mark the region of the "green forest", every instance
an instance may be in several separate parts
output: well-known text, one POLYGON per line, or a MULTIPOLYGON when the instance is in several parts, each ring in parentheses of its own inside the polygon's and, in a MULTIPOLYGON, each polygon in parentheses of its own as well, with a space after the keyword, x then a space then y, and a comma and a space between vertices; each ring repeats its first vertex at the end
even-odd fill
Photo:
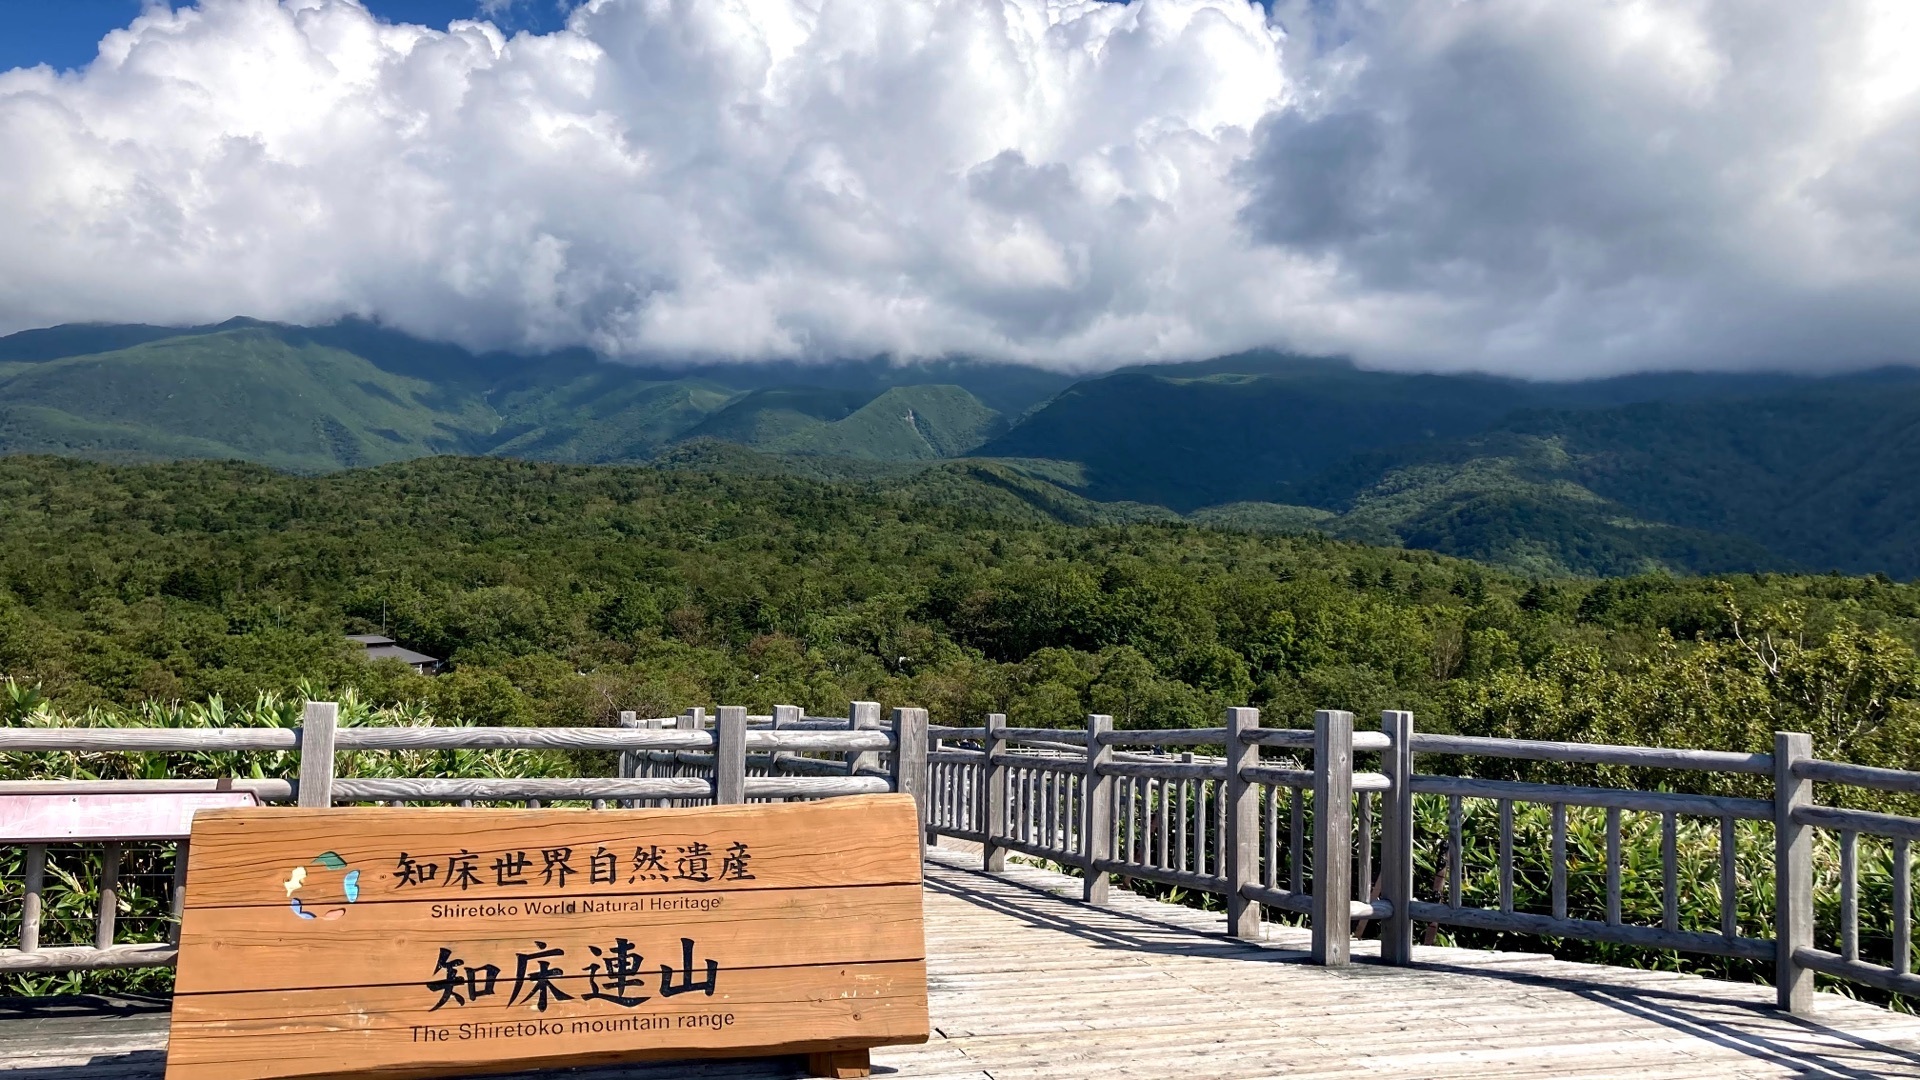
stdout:
POLYGON ((936 723, 964 723, 998 710, 1020 725, 1079 725, 1087 712, 1111 713, 1121 727, 1205 725, 1229 705, 1254 704, 1273 727, 1305 724, 1315 708, 1410 708, 1424 731, 1761 750, 1779 729, 1811 731, 1821 755, 1886 766, 1920 767, 1920 588, 1878 577, 1780 575, 1531 579, 1436 554, 1300 535, 1223 531, 1181 522, 1073 526, 1014 516, 909 487, 635 466, 576 466, 446 456, 307 477, 239 463, 120 465, 19 456, 0 460, 0 656, 8 722, 39 708, 75 717, 168 702, 254 702, 261 694, 347 696, 367 707, 403 704, 441 718, 492 724, 606 724, 622 708, 662 716, 693 704, 793 705, 833 713, 855 698, 930 707, 936 723), (343 634, 380 631, 451 664, 439 678, 360 660, 343 634))

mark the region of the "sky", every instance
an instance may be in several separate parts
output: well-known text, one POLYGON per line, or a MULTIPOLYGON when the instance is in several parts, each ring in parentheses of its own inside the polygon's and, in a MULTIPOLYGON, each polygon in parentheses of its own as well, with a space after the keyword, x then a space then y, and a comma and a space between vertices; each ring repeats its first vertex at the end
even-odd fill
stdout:
POLYGON ((353 314, 480 349, 588 346, 614 357, 735 360, 972 356, 1078 370, 1270 348, 1352 356, 1367 366, 1557 377, 1672 369, 1842 370, 1920 361, 1920 4, 1910 0, 1420 0, 896 0, 200 0, 196 3, 0 0, 0 332, 73 321, 213 322, 238 314, 310 324, 353 314))

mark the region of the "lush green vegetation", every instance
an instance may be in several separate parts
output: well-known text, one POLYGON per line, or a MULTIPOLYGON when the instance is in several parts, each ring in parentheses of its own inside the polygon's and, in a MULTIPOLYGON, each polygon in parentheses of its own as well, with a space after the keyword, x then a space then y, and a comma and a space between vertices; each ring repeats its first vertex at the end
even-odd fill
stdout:
POLYGON ((1301 722, 1315 707, 1412 708, 1426 729, 1764 750, 1776 728, 1813 731, 1822 752, 1864 762, 1912 767, 1920 697, 1920 589, 1883 579, 1768 575, 1716 579, 1530 580, 1424 552, 1158 523, 1070 527, 998 513, 1027 504, 984 482, 932 491, 883 479, 856 485, 644 467, 576 467, 448 457, 307 478, 234 463, 111 466, 43 458, 0 459, 0 668, 67 710, 213 697, 243 702, 307 682, 383 705, 417 701, 442 717, 499 722, 590 723, 629 707, 655 716, 696 701, 838 709, 855 697, 926 704, 943 723, 1001 710, 1024 724, 1071 724, 1098 710, 1125 726, 1207 724, 1228 704, 1256 704, 1278 723, 1301 722), (435 680, 356 661, 340 635, 383 628, 408 645, 453 661, 453 672, 435 680))

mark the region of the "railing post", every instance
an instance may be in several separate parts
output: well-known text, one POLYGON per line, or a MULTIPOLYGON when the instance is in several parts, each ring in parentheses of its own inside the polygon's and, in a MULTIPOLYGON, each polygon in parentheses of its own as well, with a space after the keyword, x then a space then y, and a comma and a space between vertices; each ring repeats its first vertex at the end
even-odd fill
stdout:
POLYGON ((1339 710, 1320 710, 1315 713, 1313 755, 1314 780, 1311 960, 1327 967, 1348 964, 1352 926, 1351 899, 1352 855, 1352 713, 1339 710))
POLYGON ((1381 924, 1381 958, 1386 964, 1409 965, 1413 957, 1413 921, 1409 912, 1413 897, 1414 798, 1411 786, 1413 713, 1390 710, 1382 712, 1382 729, 1392 744, 1382 755, 1382 770, 1393 785, 1383 800, 1381 894, 1392 906, 1392 912, 1381 924))
POLYGON ((330 807, 335 768, 335 737, 338 714, 338 703, 308 701, 305 706, 300 734, 300 760, 298 805, 304 807, 330 807))
MULTIPOLYGON (((621 779, 633 779, 638 777, 640 772, 638 754, 631 750, 621 750, 618 760, 618 771, 621 779)), ((617 725, 624 730, 633 730, 641 727, 640 719, 635 711, 620 711, 617 725)), ((623 808, 630 809, 636 805, 635 800, 626 799, 619 802, 623 808)))
POLYGON ((1778 1007, 1799 1015, 1811 1011, 1815 973, 1794 961, 1794 950, 1812 947, 1814 918, 1812 886, 1811 829, 1793 821, 1793 809, 1813 803, 1813 782, 1793 776, 1793 765, 1813 756, 1809 734, 1779 732, 1774 739, 1776 859, 1775 878, 1776 896, 1776 984, 1778 1007))
MULTIPOLYGON (((849 705, 849 730, 886 730, 887 726, 883 719, 881 705, 877 702, 855 701, 849 705)), ((877 771, 880 767, 880 755, 873 751, 857 752, 851 757, 849 775, 858 775, 863 771, 877 771)))
POLYGON ((746 708, 737 706, 719 706, 716 719, 713 791, 715 805, 737 805, 745 803, 746 708))
POLYGON ((891 732, 894 741, 891 776, 893 791, 913 796, 916 804, 919 836, 924 847, 928 841, 927 831, 929 822, 928 805, 928 711, 923 708, 900 707, 893 710, 891 732))
POLYGON ((1113 731, 1113 721, 1110 715, 1090 714, 1087 719, 1087 746, 1082 807, 1081 833, 1086 864, 1083 871, 1083 900, 1090 904, 1105 905, 1109 898, 1108 874, 1099 865, 1110 859, 1113 835, 1112 796, 1114 778, 1099 771, 1113 759, 1113 746, 1100 742, 1100 735, 1113 731))
POLYGON ((1259 711, 1253 708, 1238 707, 1226 709, 1225 798, 1224 870, 1228 880, 1227 917, 1229 937, 1258 940, 1261 934, 1261 906, 1244 895, 1245 889, 1259 883, 1259 815, 1258 786, 1242 778, 1242 770, 1259 765, 1259 747, 1243 736, 1259 727, 1259 711))
POLYGON ((1004 730, 1007 726, 1005 714, 992 713, 986 717, 986 734, 983 740, 982 779, 979 789, 982 801, 980 816, 983 832, 983 870, 990 872, 1004 871, 1006 862, 1006 849, 996 844, 995 839, 1007 835, 1007 778, 1005 770, 997 760, 1005 745, 1004 730))

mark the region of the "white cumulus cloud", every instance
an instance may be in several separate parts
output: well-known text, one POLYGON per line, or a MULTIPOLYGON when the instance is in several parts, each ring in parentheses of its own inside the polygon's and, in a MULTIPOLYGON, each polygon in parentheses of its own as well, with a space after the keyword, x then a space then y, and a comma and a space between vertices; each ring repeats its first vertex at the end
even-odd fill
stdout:
POLYGON ((508 36, 480 20, 439 29, 384 23, 352 0, 204 0, 173 11, 160 6, 106 37, 89 67, 0 74, 0 330, 74 320, 211 321, 237 314, 315 323, 350 313, 477 347, 588 345, 612 355, 719 358, 964 355, 1086 367, 1270 346, 1352 354, 1367 363, 1557 374, 1672 366, 1848 366, 1920 359, 1920 29, 1911 0, 1595 0, 1278 0, 1274 9, 1225 0, 588 0, 560 33, 508 36))

